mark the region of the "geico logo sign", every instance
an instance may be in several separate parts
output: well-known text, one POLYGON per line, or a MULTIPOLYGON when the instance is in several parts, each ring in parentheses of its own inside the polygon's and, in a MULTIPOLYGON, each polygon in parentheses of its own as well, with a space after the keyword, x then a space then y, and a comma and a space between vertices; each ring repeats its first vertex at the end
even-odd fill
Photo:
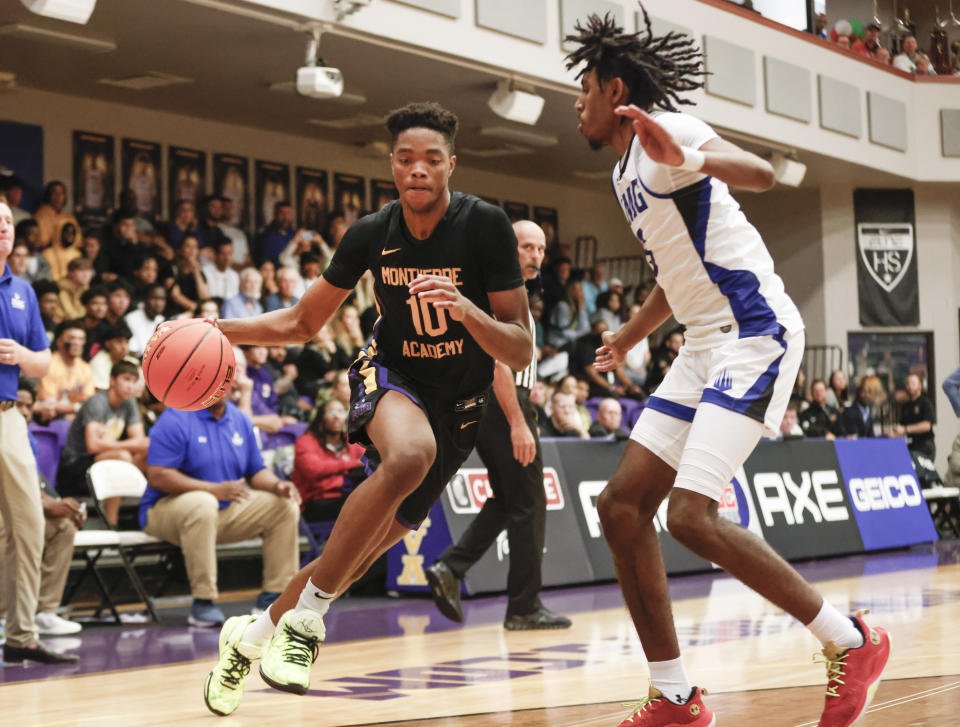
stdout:
MULTIPOLYGON (((448 500, 454 512, 458 514, 474 514, 479 512, 486 500, 493 497, 486 468, 461 468, 451 479, 446 489, 448 500)), ((564 506, 563 492, 561 488, 557 471, 551 467, 545 467, 544 472, 544 487, 548 510, 561 510, 564 506)))
POLYGON ((780 513, 788 525, 803 524, 807 515, 816 523, 849 520, 849 511, 843 503, 843 493, 836 470, 818 470, 811 472, 801 472, 799 484, 795 482, 791 473, 764 472, 756 474, 753 479, 755 493, 766 527, 774 527, 774 514, 780 513))
POLYGON ((903 474, 898 477, 891 475, 880 477, 852 478, 849 483, 849 487, 852 501, 857 510, 862 512, 891 509, 897 509, 917 506, 923 502, 923 497, 915 477, 909 474, 903 474))

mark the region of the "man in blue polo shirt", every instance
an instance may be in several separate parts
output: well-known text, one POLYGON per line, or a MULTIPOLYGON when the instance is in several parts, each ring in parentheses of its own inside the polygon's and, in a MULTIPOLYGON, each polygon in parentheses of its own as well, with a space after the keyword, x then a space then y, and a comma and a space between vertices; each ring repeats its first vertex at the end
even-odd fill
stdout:
POLYGON ((300 496, 292 482, 281 480, 264 465, 249 418, 233 404, 222 400, 208 409, 194 412, 166 409, 151 430, 147 459, 149 484, 141 500, 139 518, 146 533, 182 548, 194 603, 187 621, 194 626, 221 625, 226 617, 212 601, 218 596, 216 545, 260 536, 263 540, 263 591, 257 599, 257 608, 266 609, 298 569, 298 529, 300 496))
POLYGON ((18 376, 42 377, 47 373, 51 360, 48 341, 33 289, 27 282, 13 275, 7 263, 14 241, 13 215, 9 206, 0 200, 0 444, 0 515, 7 527, 6 541, 0 544, 0 556, 5 559, 5 581, 7 612, 4 660, 9 663, 29 660, 47 663, 77 662, 77 656, 50 651, 38 642, 35 618, 38 602, 45 527, 36 465, 29 442, 26 421, 16 409, 18 376))

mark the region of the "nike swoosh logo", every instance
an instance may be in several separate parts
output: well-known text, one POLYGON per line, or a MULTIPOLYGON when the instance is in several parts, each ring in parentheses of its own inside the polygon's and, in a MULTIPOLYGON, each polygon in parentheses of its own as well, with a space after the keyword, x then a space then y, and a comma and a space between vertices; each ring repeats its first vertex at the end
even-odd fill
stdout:
POLYGON ((461 424, 460 429, 464 429, 469 426, 476 423, 477 420, 472 420, 474 421, 465 422, 461 424))
POLYGON ((402 248, 395 248, 393 249, 381 251, 383 256, 391 254, 400 250, 402 248))

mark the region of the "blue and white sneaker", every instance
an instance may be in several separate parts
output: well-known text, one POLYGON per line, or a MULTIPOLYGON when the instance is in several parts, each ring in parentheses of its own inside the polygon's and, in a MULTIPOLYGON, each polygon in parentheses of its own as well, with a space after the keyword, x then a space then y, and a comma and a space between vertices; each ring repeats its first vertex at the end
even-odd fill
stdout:
POLYGON ((199 627, 218 627, 224 624, 226 619, 224 614, 218 606, 211 602, 198 599, 195 599, 192 605, 187 619, 189 625, 199 627))

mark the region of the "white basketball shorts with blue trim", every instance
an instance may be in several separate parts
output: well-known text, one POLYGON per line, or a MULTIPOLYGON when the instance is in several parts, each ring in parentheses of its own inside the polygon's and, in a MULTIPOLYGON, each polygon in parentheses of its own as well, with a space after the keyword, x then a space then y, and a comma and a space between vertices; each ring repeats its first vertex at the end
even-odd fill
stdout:
MULTIPOLYGON (((776 436, 796 380, 804 349, 804 334, 801 330, 773 335, 732 339, 715 348, 693 351, 683 347, 660 385, 649 399, 631 434, 631 438, 639 442, 676 470, 679 466, 698 407, 703 403, 713 404, 761 423, 763 436, 776 436)), ((730 463, 734 470, 741 465, 740 461, 730 463)))

